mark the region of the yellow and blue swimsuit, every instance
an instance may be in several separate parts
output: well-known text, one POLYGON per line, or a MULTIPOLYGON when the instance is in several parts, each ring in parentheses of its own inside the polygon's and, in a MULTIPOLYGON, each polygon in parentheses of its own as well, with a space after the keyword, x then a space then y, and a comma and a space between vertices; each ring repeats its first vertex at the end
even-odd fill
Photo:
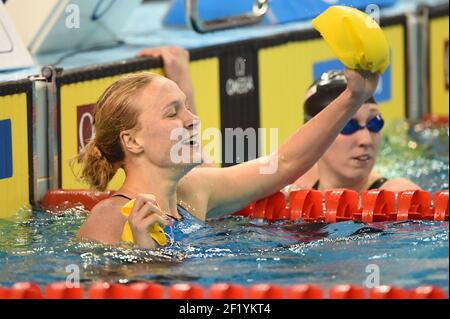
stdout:
MULTIPOLYGON (((161 246, 173 245, 173 243, 182 239, 188 234, 204 226, 204 223, 189 213, 185 208, 180 205, 177 205, 178 213, 180 214, 181 218, 175 222, 172 226, 165 226, 164 228, 160 226, 152 230, 154 232, 162 232, 156 237, 152 232, 152 238, 161 246), (166 235, 169 239, 167 243, 166 239, 166 235)), ((130 226, 128 222, 126 222, 123 229, 121 238, 123 242, 124 241, 134 243, 132 232, 130 226)), ((127 199, 131 201, 132 199, 126 195, 120 194, 116 194, 112 197, 122 197, 127 199)))

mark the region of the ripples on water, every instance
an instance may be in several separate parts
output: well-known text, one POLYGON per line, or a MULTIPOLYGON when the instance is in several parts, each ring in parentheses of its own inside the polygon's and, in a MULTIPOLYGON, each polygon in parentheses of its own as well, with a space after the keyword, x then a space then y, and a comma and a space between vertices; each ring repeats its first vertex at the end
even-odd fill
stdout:
POLYGON ((366 267, 370 264, 377 264, 381 270, 381 283, 414 286, 421 284, 437 284, 448 289, 448 223, 427 222, 379 223, 371 225, 349 222, 328 225, 324 224, 279 223, 270 225, 264 222, 250 221, 244 218, 232 217, 209 222, 207 227, 195 231, 184 240, 169 248, 149 251, 125 247, 118 248, 90 243, 79 243, 72 238, 86 217, 82 214, 68 214, 58 216, 36 211, 31 219, 25 220, 0 221, 0 284, 10 285, 18 281, 33 281, 43 285, 50 282, 64 280, 68 274, 65 267, 74 264, 80 267, 81 282, 91 282, 98 279, 126 282, 150 280, 165 284, 190 281, 206 285, 225 281, 246 284, 265 282, 284 284, 316 282, 326 286, 336 283, 349 282, 362 285, 366 277, 366 267), (12 233, 19 233, 21 240, 16 240, 12 233))
MULTIPOLYGON (((81 283, 89 283, 98 279, 118 281, 123 283, 146 280, 167 284, 187 281, 207 285, 219 282, 232 282, 246 285, 263 282, 270 282, 285 285, 296 283, 317 283, 326 287, 338 283, 351 283, 363 285, 368 275, 366 268, 370 263, 380 267, 381 283, 409 287, 425 284, 441 285, 448 292, 448 271, 449 267, 448 248, 448 223, 427 222, 376 223, 372 225, 350 222, 327 224, 278 223, 270 225, 264 222, 250 221, 244 218, 234 217, 210 221, 206 227, 195 230, 182 241, 169 248, 149 251, 126 247, 120 248, 76 241, 73 237, 87 216, 82 208, 73 208, 59 215, 38 211, 30 212, 24 209, 13 219, 0 221, 0 285, 10 285, 19 281, 31 281, 44 285, 50 282, 65 280, 68 273, 66 267, 73 264, 80 268, 81 283)), ((407 176, 432 191, 448 188, 448 127, 428 128, 421 126, 408 130, 401 124, 387 129, 390 135, 385 140, 378 168, 386 177, 407 176)))
POLYGON ((383 130, 383 143, 379 158, 375 169, 388 178, 401 177, 405 177, 409 178, 426 190, 433 192, 449 188, 449 128, 448 124, 434 124, 422 122, 411 125, 404 121, 395 121, 383 130))

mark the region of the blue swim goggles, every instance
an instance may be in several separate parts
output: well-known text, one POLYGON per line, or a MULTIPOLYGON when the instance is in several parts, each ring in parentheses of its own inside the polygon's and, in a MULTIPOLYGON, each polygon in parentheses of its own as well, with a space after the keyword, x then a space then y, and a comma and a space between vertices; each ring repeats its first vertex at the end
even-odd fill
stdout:
POLYGON ((351 119, 346 125, 341 132, 341 134, 346 135, 351 135, 362 129, 367 128, 370 132, 375 133, 377 133, 381 131, 384 126, 384 121, 381 115, 377 115, 377 116, 371 119, 367 122, 365 126, 361 126, 356 119, 351 119))

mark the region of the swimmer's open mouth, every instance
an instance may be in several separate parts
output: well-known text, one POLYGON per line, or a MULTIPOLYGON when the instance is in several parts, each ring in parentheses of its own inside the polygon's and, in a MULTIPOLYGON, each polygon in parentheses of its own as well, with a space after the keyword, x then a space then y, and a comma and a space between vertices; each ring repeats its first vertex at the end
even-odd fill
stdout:
POLYGON ((198 146, 199 144, 198 139, 198 135, 195 135, 193 136, 188 139, 183 140, 182 143, 183 145, 190 146, 198 146))
POLYGON ((351 159, 357 160, 362 162, 366 162, 371 160, 372 158, 372 156, 365 154, 364 155, 356 156, 358 157, 354 157, 351 159))

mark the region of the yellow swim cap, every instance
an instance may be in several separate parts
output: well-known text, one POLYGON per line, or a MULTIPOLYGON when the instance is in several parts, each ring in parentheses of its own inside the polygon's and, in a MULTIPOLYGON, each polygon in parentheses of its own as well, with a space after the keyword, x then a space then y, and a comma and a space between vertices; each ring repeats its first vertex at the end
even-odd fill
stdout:
MULTIPOLYGON (((156 223, 152 225, 151 224, 149 232, 152 238, 161 246, 167 246, 167 239, 163 227, 158 223, 156 223)), ((122 241, 134 242, 133 236, 130 225, 128 221, 126 221, 122 234, 122 241)), ((122 215, 123 215, 127 218, 130 214, 135 202, 135 199, 132 199, 126 204, 121 208, 122 215)))
POLYGON ((390 62, 390 58, 389 45, 383 32, 377 23, 368 15, 354 8, 343 6, 332 6, 312 21, 313 27, 319 31, 332 50, 341 62, 346 66, 352 69, 366 70, 375 73, 384 73, 390 62))

